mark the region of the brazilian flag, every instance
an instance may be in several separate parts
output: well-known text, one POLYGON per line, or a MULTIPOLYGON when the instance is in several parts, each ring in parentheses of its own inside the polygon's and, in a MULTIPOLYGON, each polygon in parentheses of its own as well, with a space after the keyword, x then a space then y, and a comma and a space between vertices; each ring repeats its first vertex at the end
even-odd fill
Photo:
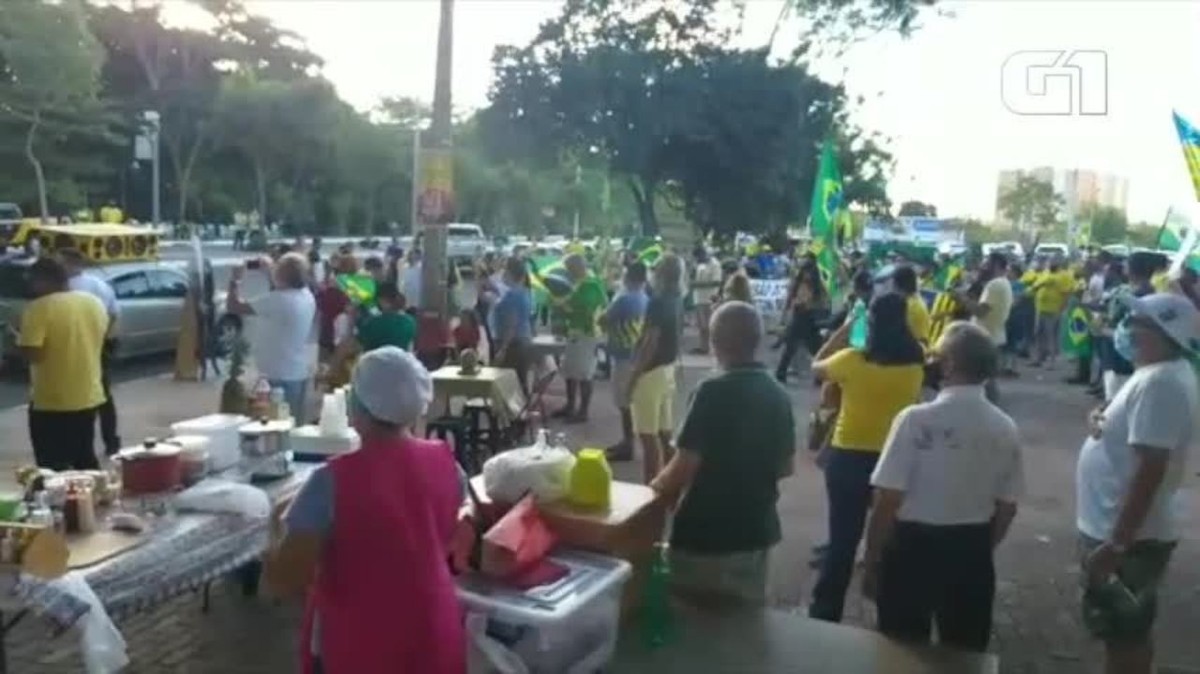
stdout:
POLYGON ((361 274, 340 274, 335 277, 338 287, 345 293, 352 303, 361 306, 371 305, 375 300, 377 289, 375 279, 369 275, 361 274))
POLYGON ((827 139, 823 146, 812 193, 809 228, 811 239, 811 249, 815 256, 823 282, 830 297, 839 298, 838 277, 839 261, 837 235, 837 224, 845 207, 841 178, 834 146, 831 140, 827 139))
POLYGON ((1090 312, 1076 300, 1072 299, 1068 305, 1062 327, 1061 351, 1071 357, 1080 358, 1090 358, 1091 354, 1092 344, 1090 328, 1092 320, 1090 312))

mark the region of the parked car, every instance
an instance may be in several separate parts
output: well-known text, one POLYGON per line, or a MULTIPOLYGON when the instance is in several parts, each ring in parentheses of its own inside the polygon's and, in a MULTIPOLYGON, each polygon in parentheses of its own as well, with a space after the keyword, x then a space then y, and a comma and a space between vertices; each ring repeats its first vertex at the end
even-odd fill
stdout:
MULTIPOLYGON (((113 357, 119 359, 175 351, 181 325, 181 317, 188 290, 188 279, 185 263, 181 261, 140 261, 97 266, 84 272, 99 276, 111 285, 117 298, 121 314, 117 326, 117 349, 113 357)), ((30 257, 0 261, 0 324, 4 334, 2 352, 5 362, 22 361, 15 340, 24 308, 32 298, 27 277, 28 268, 34 262, 30 257)), ((224 292, 219 292, 214 300, 218 315, 217 327, 219 343, 227 346, 242 327, 239 317, 225 314, 224 292)))

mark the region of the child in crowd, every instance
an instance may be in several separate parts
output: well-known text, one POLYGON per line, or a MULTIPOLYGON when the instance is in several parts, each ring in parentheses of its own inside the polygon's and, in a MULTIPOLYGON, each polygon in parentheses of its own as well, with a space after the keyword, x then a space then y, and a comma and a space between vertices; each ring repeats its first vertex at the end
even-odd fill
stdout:
POLYGON ((478 313, 473 309, 462 309, 459 314, 459 320, 452 332, 455 352, 459 354, 466 349, 471 349, 480 354, 481 329, 478 318, 478 313))

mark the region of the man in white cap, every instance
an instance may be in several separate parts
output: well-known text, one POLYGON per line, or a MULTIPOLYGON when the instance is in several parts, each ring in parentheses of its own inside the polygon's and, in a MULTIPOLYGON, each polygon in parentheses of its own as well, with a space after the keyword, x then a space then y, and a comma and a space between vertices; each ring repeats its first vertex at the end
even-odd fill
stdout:
POLYGON ((1149 674, 1153 668, 1152 632, 1156 613, 1156 590, 1180 536, 1180 521, 1184 511, 1181 490, 1187 459, 1197 438, 1195 425, 1200 399, 1196 373, 1190 360, 1200 351, 1200 313, 1186 297, 1171 293, 1157 293, 1130 300, 1130 316, 1115 328, 1114 350, 1135 365, 1135 371, 1109 404, 1091 413, 1091 433, 1082 446, 1077 465, 1077 524, 1081 537, 1084 628, 1105 643, 1107 673, 1149 674))

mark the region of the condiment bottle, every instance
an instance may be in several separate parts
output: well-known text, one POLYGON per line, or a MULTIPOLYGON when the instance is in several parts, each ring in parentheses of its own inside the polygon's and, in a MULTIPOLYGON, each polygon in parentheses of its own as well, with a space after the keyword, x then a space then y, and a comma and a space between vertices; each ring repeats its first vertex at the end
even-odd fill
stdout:
POLYGON ((252 411, 254 416, 266 416, 269 412, 269 406, 271 390, 269 382, 264 378, 260 378, 253 389, 252 411))
POLYGON ((78 532, 80 523, 79 518, 80 501, 79 494, 74 485, 70 485, 63 508, 64 531, 69 534, 78 532))

